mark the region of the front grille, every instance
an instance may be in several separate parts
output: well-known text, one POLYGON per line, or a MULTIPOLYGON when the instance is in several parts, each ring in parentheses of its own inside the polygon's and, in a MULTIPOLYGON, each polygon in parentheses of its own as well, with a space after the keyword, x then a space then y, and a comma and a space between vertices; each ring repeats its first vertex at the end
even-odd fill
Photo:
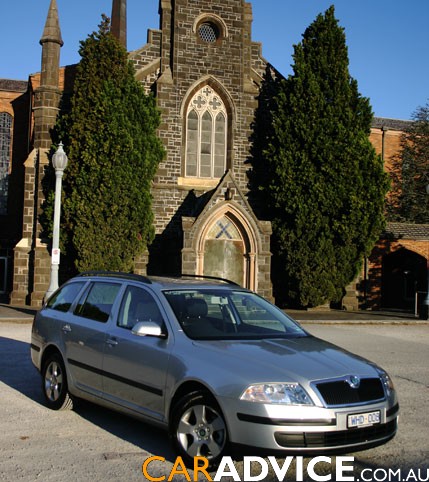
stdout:
POLYGON ((343 431, 325 432, 315 432, 293 433, 275 432, 275 441, 282 447, 287 448, 307 448, 311 449, 318 448, 331 448, 359 444, 368 443, 394 436, 397 428, 397 422, 396 419, 388 423, 376 425, 364 428, 356 428, 343 431))
POLYGON ((358 388, 352 388, 346 380, 342 380, 323 382, 316 384, 317 389, 328 407, 333 406, 338 406, 371 402, 383 399, 385 396, 383 386, 381 380, 378 378, 369 378, 365 379, 362 379, 358 388))

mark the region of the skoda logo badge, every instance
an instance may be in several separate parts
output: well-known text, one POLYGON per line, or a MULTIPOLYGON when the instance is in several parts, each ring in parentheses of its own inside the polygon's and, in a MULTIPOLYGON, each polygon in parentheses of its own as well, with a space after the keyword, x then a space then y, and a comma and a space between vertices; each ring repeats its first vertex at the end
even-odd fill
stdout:
POLYGON ((351 388, 355 389, 359 388, 361 380, 360 379, 358 376, 353 375, 351 376, 350 376, 348 380, 347 380, 351 388))

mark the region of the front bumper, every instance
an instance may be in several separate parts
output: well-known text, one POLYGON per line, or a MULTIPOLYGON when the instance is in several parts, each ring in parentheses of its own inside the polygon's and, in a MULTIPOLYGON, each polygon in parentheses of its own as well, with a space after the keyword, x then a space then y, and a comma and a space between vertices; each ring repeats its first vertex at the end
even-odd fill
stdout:
POLYGON ((399 404, 389 406, 386 401, 373 404, 335 408, 274 406, 240 401, 236 403, 233 412, 231 404, 227 405, 230 442, 236 445, 250 446, 259 449, 278 452, 305 453, 327 452, 346 453, 371 447, 385 443, 395 436, 397 429, 397 422, 399 411, 399 404), (359 413, 376 412, 380 410, 380 423, 357 428, 347 428, 347 416, 359 413))

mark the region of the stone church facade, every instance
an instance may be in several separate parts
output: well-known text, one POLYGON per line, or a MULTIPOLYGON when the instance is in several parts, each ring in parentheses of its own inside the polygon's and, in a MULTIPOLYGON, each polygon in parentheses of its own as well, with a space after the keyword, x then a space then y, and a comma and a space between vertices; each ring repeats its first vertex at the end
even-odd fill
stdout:
POLYGON ((266 63, 262 57, 259 45, 251 41, 252 10, 250 4, 241 0, 192 2, 188 0, 170 1, 161 0, 160 5, 160 30, 149 30, 147 45, 129 54, 135 65, 137 77, 149 91, 155 92, 162 115, 162 124, 159 133, 168 154, 159 167, 153 186, 153 207, 155 215, 156 239, 150 250, 148 272, 167 273, 172 271, 219 276, 233 280, 266 296, 271 296, 270 268, 270 224, 256 218, 246 199, 249 140, 259 89, 266 63))
MULTIPOLYGON (((270 223, 257 218, 247 200, 247 160, 249 156, 249 140, 259 89, 266 63, 262 57, 260 45, 251 41, 252 8, 250 4, 241 0, 204 1, 180 0, 160 0, 160 29, 148 31, 148 44, 128 55, 135 65, 136 77, 148 91, 154 91, 162 116, 159 134, 166 148, 166 157, 160 165, 153 184, 153 203, 156 237, 146 258, 137 262, 137 271, 152 274, 173 274, 184 273, 228 278, 269 298, 272 292, 270 276, 270 223)), ((73 83, 73 66, 60 68, 59 58, 62 41, 56 0, 51 0, 46 23, 41 41, 42 49, 41 73, 30 77, 27 95, 30 100, 33 121, 29 130, 28 151, 25 159, 21 156, 23 192, 22 237, 14 240, 13 259, 9 248, 9 266, 13 265, 11 304, 40 305, 49 283, 50 263, 48 244, 40 237, 41 229, 38 221, 43 200, 42 181, 51 156, 50 131, 58 114, 61 96, 69 94, 73 83)), ((126 0, 112 0, 112 31, 126 47, 126 0)))
MULTIPOLYGON (((263 75, 268 65, 261 52, 261 44, 252 41, 252 4, 243 0, 159 0, 160 27, 148 32, 147 44, 129 54, 139 81, 156 96, 162 119, 159 134, 166 148, 166 157, 159 166, 152 189, 156 237, 147 254, 136 263, 136 272, 152 274, 175 274, 182 273, 225 277, 268 297, 272 298, 270 241, 271 224, 257 217, 248 201, 248 176, 252 125, 263 75)), ((56 0, 51 0, 41 42, 42 50, 41 72, 30 76, 28 82, 0 79, 0 301, 18 305, 40 306, 49 284, 51 261, 48 244, 41 236, 41 229, 38 221, 43 200, 42 181, 52 155, 50 130, 55 123, 62 96, 71 94, 75 66, 60 67, 60 50, 63 43, 56 0)), ((384 255, 406 247, 411 254, 417 277, 422 280, 427 271, 424 266, 429 259, 429 225, 423 225, 415 245, 412 230, 407 230, 408 241, 404 244, 404 227, 392 226, 399 237, 395 245, 391 233, 388 248, 382 239, 368 260, 359 279, 348 288, 343 304, 348 309, 383 307, 383 269, 395 270, 396 258, 383 268, 384 255)), ((385 160, 399 150, 398 140, 405 126, 388 120, 375 119, 370 139, 385 160)), ((112 32, 126 48, 126 26, 127 0, 112 0, 112 32)), ((387 297, 397 300, 398 284, 387 297)), ((398 260, 402 269, 406 263, 402 256, 398 260)))

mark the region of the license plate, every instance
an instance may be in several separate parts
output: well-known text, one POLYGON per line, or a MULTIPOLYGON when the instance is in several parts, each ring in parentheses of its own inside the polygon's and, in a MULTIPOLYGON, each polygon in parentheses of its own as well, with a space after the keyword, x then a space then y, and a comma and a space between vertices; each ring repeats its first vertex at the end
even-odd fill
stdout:
POLYGON ((357 428, 369 426, 374 425, 380 423, 381 419, 380 411, 373 411, 375 412, 361 413, 357 414, 349 415, 347 419, 347 424, 348 428, 357 428))

